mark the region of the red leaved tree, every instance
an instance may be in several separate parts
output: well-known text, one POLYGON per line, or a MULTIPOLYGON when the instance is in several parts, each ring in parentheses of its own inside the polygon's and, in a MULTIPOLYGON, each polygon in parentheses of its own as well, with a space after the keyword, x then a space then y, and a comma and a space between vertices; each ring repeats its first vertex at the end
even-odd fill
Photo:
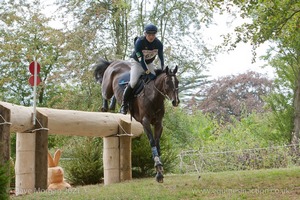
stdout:
POLYGON ((197 95, 202 97, 202 100, 199 101, 191 100, 189 106, 192 106, 198 110, 200 109, 205 113, 210 113, 214 115, 219 119, 223 119, 225 121, 229 121, 232 116, 239 119, 242 114, 245 113, 258 112, 258 113, 266 111, 264 108, 265 104, 263 97, 272 91, 272 85, 273 81, 265 77, 261 74, 253 71, 249 71, 243 74, 237 75, 226 76, 213 81, 198 92, 197 95))

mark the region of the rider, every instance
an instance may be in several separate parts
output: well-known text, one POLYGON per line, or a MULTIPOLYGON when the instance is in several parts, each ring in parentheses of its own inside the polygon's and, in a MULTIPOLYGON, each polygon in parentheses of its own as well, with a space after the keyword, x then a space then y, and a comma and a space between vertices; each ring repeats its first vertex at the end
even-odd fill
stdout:
POLYGON ((153 62, 158 54, 159 62, 161 69, 164 69, 164 65, 163 46, 162 42, 156 38, 157 28, 154 24, 149 24, 145 26, 144 32, 144 36, 138 38, 135 43, 134 47, 134 51, 130 57, 131 65, 130 80, 128 85, 123 94, 123 98, 120 112, 123 114, 127 114, 128 108, 128 101, 132 93, 133 89, 137 83, 140 76, 145 73, 149 75, 152 80, 156 78, 156 74, 155 74, 153 62))

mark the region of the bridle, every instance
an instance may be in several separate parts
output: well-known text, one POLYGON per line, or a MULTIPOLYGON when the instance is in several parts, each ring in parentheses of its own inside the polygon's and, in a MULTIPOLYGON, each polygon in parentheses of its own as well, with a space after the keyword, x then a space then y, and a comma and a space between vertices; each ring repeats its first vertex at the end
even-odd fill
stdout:
MULTIPOLYGON (((154 79, 154 83, 154 87, 159 93, 160 94, 165 98, 169 100, 171 100, 168 95, 167 95, 163 92, 161 91, 157 88, 155 83, 157 83, 155 81, 158 79, 154 79)), ((178 88, 174 88, 173 91, 174 92, 178 91, 178 88)), ((167 76, 166 74, 165 76, 167 76)))

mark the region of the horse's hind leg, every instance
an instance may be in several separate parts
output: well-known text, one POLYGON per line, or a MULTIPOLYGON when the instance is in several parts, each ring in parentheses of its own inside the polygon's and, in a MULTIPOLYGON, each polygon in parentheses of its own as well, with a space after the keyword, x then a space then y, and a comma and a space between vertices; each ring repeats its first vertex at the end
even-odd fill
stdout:
POLYGON ((101 111, 103 112, 107 112, 108 110, 108 100, 104 99, 103 98, 102 102, 103 100, 102 105, 101 111))
POLYGON ((116 99, 114 95, 111 99, 111 101, 109 106, 109 110, 114 111, 116 106, 116 99))

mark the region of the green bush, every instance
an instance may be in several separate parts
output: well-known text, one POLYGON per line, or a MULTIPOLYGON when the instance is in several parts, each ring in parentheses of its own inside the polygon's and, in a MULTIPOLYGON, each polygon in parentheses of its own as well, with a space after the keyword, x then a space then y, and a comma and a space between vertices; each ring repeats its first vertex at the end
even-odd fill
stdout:
POLYGON ((7 171, 8 173, 9 166, 8 168, 9 162, 8 164, 0 165, 0 194, 1 200, 9 199, 9 192, 8 194, 9 188, 9 182, 10 176, 9 178, 7 171))
MULTIPOLYGON (((132 171, 133 177, 146 177, 153 176, 154 173, 155 175, 154 161, 153 161, 151 149, 148 138, 147 138, 146 134, 144 134, 138 138, 133 139, 132 144, 132 171)), ((161 153, 161 160, 163 164, 164 172, 165 173, 171 172, 174 169, 177 153, 176 149, 173 148, 172 143, 170 136, 163 134, 160 141, 161 153)))
POLYGON ((103 178, 103 162, 102 153, 103 149, 102 138, 95 137, 73 137, 68 145, 67 149, 64 150, 63 157, 67 158, 66 160, 62 159, 63 161, 62 166, 65 170, 65 175, 67 179, 71 184, 76 185, 81 185, 94 184, 101 183, 103 178))

